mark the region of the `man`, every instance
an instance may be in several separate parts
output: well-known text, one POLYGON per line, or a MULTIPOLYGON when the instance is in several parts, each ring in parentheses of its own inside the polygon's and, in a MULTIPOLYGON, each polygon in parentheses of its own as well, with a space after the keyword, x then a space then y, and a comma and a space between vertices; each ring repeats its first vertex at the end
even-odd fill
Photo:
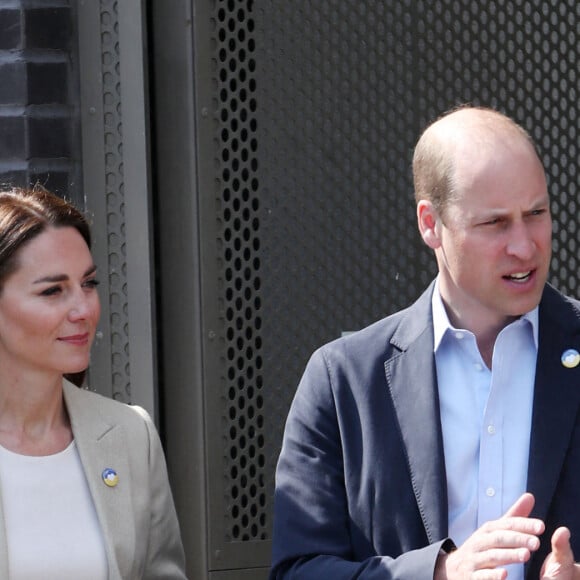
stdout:
POLYGON ((551 214, 544 169, 529 135, 510 119, 491 109, 465 107, 447 114, 428 127, 417 144, 413 161, 419 231, 424 241, 435 253, 439 274, 425 293, 409 308, 319 349, 310 359, 289 413, 276 476, 272 579, 342 580, 347 579, 455 580, 544 579, 570 580, 580 578, 580 567, 574 564, 573 551, 580 552, 580 303, 564 297, 546 283, 551 254, 551 214))

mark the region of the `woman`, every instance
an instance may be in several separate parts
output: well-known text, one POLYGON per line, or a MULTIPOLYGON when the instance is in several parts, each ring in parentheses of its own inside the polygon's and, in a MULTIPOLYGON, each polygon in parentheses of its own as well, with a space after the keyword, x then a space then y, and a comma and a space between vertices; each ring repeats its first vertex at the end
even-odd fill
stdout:
POLYGON ((58 580, 185 579, 183 550, 159 438, 147 413, 138 407, 131 407, 77 387, 63 377, 85 371, 89 362, 89 354, 100 313, 96 269, 90 251, 90 231, 82 214, 65 201, 43 189, 0 191, 0 523, 0 578, 58 580))

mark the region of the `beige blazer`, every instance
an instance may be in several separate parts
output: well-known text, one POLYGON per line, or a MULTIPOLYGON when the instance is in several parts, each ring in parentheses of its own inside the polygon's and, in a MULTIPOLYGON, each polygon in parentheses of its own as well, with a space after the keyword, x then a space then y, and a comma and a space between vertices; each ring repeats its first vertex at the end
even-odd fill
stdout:
MULTIPOLYGON (((104 536, 109 566, 109 580, 181 580, 186 578, 184 556, 176 514, 168 481, 165 459, 157 432, 147 412, 139 407, 126 405, 77 387, 65 380, 63 384, 65 402, 70 418, 77 447, 104 536), (111 487, 104 484, 103 471, 109 467, 118 475, 118 483, 111 487)), ((4 525, 0 525, 0 578, 8 578, 6 532, 4 525)), ((0 522, 4 521, 0 495, 0 522)))

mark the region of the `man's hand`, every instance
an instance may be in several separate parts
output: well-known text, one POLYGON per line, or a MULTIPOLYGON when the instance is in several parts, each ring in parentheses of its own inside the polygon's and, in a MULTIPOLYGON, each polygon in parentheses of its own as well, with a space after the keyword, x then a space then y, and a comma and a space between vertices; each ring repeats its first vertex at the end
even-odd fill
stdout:
MULTIPOLYGON (((500 519, 488 522, 475 531, 458 549, 445 556, 440 556, 435 569, 434 580, 505 580, 507 576, 506 565, 524 563, 540 545, 539 536, 544 532, 545 526, 541 520, 529 517, 535 501, 532 494, 524 493, 500 519)), ((564 580, 572 580, 574 576, 546 576, 545 579, 564 580)), ((556 564, 559 560, 555 556, 552 563, 556 564)), ((558 547, 565 543, 560 540, 558 547)), ((568 551, 572 554, 568 543, 568 551)))
POLYGON ((575 580, 580 579, 580 566, 574 563, 574 556, 570 544, 570 531, 565 527, 560 527, 553 534, 551 540, 552 551, 547 557, 543 564, 540 576, 540 580, 575 580))

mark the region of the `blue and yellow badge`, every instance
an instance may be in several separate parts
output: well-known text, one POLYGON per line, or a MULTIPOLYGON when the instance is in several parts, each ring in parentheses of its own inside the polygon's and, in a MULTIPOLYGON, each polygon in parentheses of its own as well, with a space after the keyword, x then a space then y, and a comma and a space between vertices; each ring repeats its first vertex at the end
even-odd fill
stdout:
POLYGON ((580 364, 580 354, 577 350, 573 349, 568 349, 562 354, 561 361, 563 366, 567 368, 574 368, 580 364))
POLYGON ((118 483, 119 478, 115 470, 111 468, 107 468, 103 470, 102 475, 103 482, 109 487, 115 487, 118 483))

